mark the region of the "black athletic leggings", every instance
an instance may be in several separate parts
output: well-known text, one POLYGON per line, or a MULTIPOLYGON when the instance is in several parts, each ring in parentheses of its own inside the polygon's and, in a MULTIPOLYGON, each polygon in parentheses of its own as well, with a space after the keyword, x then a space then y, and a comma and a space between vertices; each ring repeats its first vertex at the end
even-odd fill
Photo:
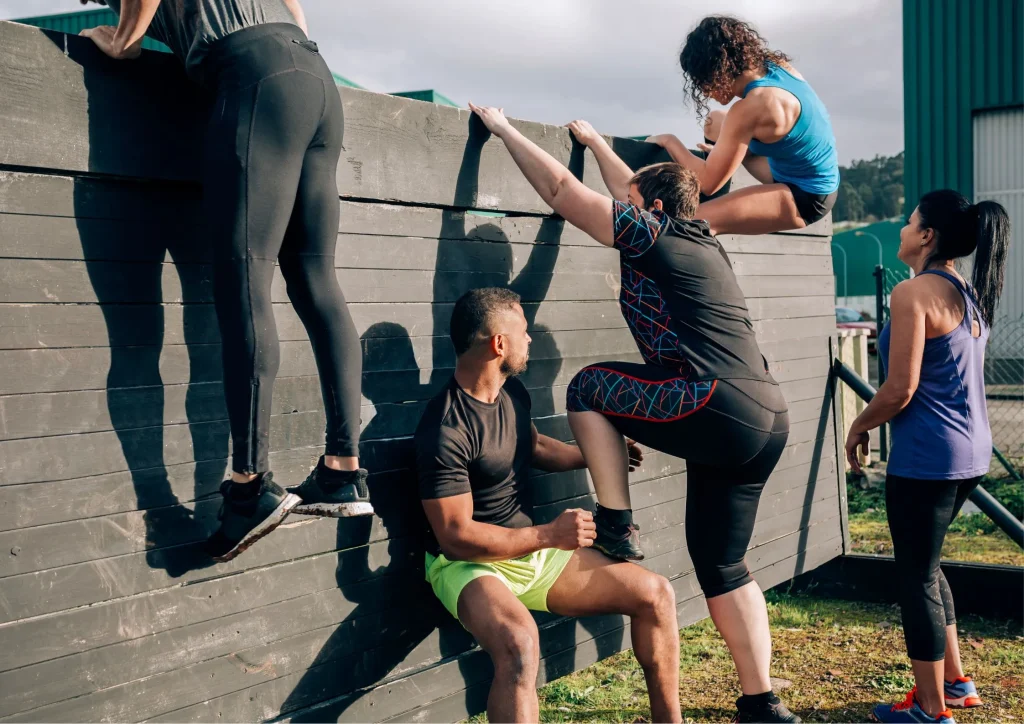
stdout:
POLYGON ((946 642, 945 627, 956 623, 952 594, 939 564, 943 541, 948 528, 970 494, 979 484, 980 478, 960 480, 926 480, 905 478, 889 474, 886 478, 886 511, 893 543, 905 639, 909 657, 914 660, 935 662, 944 659, 946 642))
POLYGON ((646 364, 610 362, 585 367, 573 379, 567 391, 567 408, 570 412, 595 411, 605 415, 622 434, 663 453, 687 459, 686 537, 688 550, 703 592, 709 598, 733 591, 752 580, 744 559, 752 535, 760 496, 786 445, 789 428, 787 405, 775 382, 752 380, 720 380, 708 382, 688 382, 677 370, 646 364))
POLYGON ((297 26, 286 24, 267 24, 240 30, 216 42, 201 68, 204 83, 216 96, 205 138, 203 177, 205 218, 215 256, 215 302, 223 345, 224 384, 233 444, 233 469, 241 474, 268 471, 269 435, 273 383, 280 365, 280 350, 271 297, 276 262, 279 266, 292 304, 308 333, 319 372, 327 420, 326 454, 357 456, 360 403, 361 356, 359 339, 336 277, 334 261, 339 219, 339 198, 335 175, 342 146, 344 123, 342 104, 332 76, 317 48, 297 26))

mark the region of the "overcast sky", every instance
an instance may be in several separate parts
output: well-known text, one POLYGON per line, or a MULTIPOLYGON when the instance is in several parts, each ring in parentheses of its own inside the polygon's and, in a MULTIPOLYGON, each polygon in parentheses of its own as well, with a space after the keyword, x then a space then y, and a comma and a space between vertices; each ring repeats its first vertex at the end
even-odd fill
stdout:
MULTIPOLYGON (((701 136, 693 110, 684 102, 677 53, 686 33, 705 13, 731 13, 753 23, 772 46, 790 55, 797 69, 809 80, 829 110, 835 128, 841 163, 903 150, 902 32, 900 0, 593 0, 302 0, 312 35, 332 69, 371 90, 385 92, 433 88, 463 106, 468 101, 503 106, 509 116, 558 124, 585 117, 601 132, 621 136, 673 132, 692 144, 701 136)), ((0 19, 82 10, 79 0, 0 0, 0 19)))

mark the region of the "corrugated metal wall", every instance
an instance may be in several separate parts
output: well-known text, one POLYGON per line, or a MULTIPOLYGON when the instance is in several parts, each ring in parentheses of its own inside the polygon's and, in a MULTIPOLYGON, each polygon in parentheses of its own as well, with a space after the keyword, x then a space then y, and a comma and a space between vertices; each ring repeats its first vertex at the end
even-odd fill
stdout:
POLYGON ((905 195, 908 214, 923 193, 931 189, 951 187, 972 198, 974 177, 972 113, 984 109, 1024 105, 1024 0, 903 0, 904 48, 905 195))
POLYGON ((973 133, 975 202, 985 199, 995 200, 1006 208, 1012 224, 1012 238, 1007 263, 1005 283, 993 332, 993 350, 1000 350, 1000 354, 1024 359, 1024 337, 1020 333, 1018 320, 1024 319, 1024 109, 1008 109, 977 113, 974 118, 973 133), (1012 344, 999 344, 998 336, 1013 335, 1003 340, 1012 344))
MULTIPOLYGON (((14 21, 24 24, 46 29, 72 34, 77 34, 82 30, 103 25, 118 25, 118 16, 111 10, 107 8, 94 10, 18 19, 14 21)), ((162 43, 147 37, 143 41, 143 48, 165 52, 170 52, 168 47, 162 43)))

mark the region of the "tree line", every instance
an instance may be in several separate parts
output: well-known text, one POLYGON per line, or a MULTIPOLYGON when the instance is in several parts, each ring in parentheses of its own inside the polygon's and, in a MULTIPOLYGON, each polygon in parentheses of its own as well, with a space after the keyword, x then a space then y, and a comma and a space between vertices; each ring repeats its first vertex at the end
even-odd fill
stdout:
POLYGON ((840 166, 840 186, 833 212, 833 221, 858 221, 871 222, 898 216, 903 213, 904 177, 904 152, 892 156, 878 156, 870 160, 856 160, 848 167, 840 166))

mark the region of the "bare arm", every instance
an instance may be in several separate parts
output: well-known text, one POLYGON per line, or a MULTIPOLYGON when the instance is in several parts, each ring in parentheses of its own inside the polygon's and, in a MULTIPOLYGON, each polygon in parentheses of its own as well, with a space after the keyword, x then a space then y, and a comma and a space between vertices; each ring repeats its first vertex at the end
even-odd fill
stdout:
POLYGON ((573 470, 584 469, 586 465, 581 452, 577 446, 568 444, 547 436, 539 434, 535 426, 532 426, 533 444, 533 467, 548 472, 561 472, 573 470))
POLYGON ((296 24, 302 29, 307 38, 309 37, 309 33, 304 13, 299 0, 284 0, 284 2, 287 7, 296 20, 296 24))
POLYGON ((531 185, 554 211, 601 243, 611 247, 614 242, 612 211, 612 203, 608 198, 586 187, 555 159, 512 127, 505 118, 501 109, 475 106, 470 102, 470 109, 479 116, 491 132, 501 138, 513 159, 531 185))
POLYGON ((91 39, 108 56, 115 59, 133 59, 140 56, 142 39, 151 24, 161 0, 122 0, 118 25, 115 29, 110 26, 101 26, 84 30, 80 34, 91 39))
POLYGON ((753 137, 755 108, 748 100, 741 100, 731 107, 725 117, 717 140, 706 159, 701 159, 688 150, 674 135, 668 134, 650 137, 648 140, 665 148, 673 160, 697 174, 702 194, 709 195, 715 193, 731 178, 746 157, 750 141, 753 137))
POLYGON ((604 138, 595 131, 589 122, 582 120, 577 120, 570 123, 568 127, 579 142, 585 146, 589 147, 596 159, 605 184, 615 199, 626 202, 629 191, 629 183, 635 173, 621 160, 604 138))
POLYGON ((524 528, 509 528, 473 521, 473 497, 469 493, 443 498, 422 500, 427 519, 443 553, 448 559, 481 562, 493 562, 521 557, 545 548, 556 548, 571 550, 592 545, 596 532, 591 512, 575 509, 567 510, 551 523, 524 528))
POLYGON ((867 453, 868 432, 889 421, 908 405, 918 387, 926 337, 926 298, 911 280, 898 284, 892 292, 890 306, 891 317, 890 346, 886 380, 881 386, 873 399, 852 424, 846 445, 847 457, 855 471, 861 471, 856 453, 858 445, 867 453))
MULTIPOLYGON (((548 472, 560 472, 587 468, 581 451, 576 445, 568 444, 547 436, 539 434, 535 426, 532 426, 533 442, 533 467, 548 472)), ((633 471, 643 462, 643 451, 633 440, 626 440, 629 459, 629 470, 633 471)))

